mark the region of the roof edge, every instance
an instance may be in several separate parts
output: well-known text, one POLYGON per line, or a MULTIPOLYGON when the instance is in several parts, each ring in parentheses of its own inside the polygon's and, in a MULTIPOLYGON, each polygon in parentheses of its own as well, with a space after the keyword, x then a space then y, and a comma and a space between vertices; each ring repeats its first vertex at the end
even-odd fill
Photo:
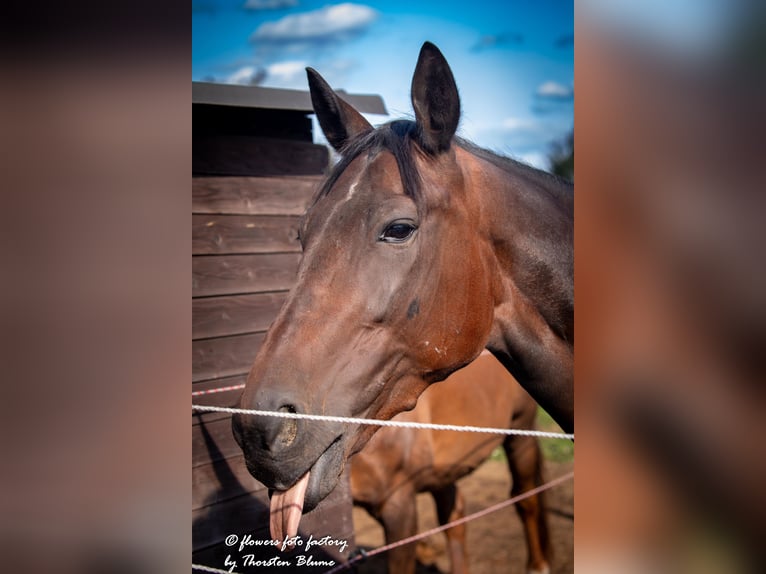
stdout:
MULTIPOLYGON (((208 82, 192 82, 192 103, 241 107, 292 110, 313 113, 309 91, 255 86, 248 86, 212 83, 208 82)), ((361 113, 388 115, 385 105, 381 96, 372 94, 349 94, 342 90, 336 90, 339 95, 361 113)))

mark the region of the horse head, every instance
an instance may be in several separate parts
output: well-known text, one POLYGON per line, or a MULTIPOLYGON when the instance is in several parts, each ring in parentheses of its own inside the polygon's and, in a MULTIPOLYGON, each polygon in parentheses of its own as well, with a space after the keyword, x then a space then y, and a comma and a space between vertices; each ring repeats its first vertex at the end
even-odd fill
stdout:
MULTIPOLYGON (((495 254, 498 245, 511 244, 493 233, 508 224, 504 206, 493 205, 487 194, 506 174, 485 160, 477 160, 455 135, 461 113, 455 79, 442 53, 428 42, 420 52, 410 89, 416 121, 394 121, 375 129, 312 69, 307 70, 312 102, 324 134, 341 157, 317 193, 300 226, 303 253, 296 282, 257 355, 239 404, 244 409, 388 419, 413 407, 425 388, 472 361, 491 341, 498 341, 496 354, 502 361, 506 349, 499 343, 507 332, 516 337, 513 357, 504 364, 525 368, 548 363, 533 345, 558 338, 547 318, 566 306, 556 305, 538 312, 525 293, 530 277, 547 281, 545 287, 566 283, 540 265, 517 284, 501 275, 507 260, 525 261, 533 251, 525 237, 504 261, 495 254), (498 310, 514 322, 514 329, 497 324, 498 310), (514 352, 531 347, 526 364, 514 352), (517 328, 519 318, 530 317, 517 328)), ((377 427, 235 414, 232 428, 252 475, 277 492, 272 498, 272 536, 295 533, 301 510, 310 510, 334 488, 349 456, 363 447, 377 427)), ((528 208, 514 202, 515 227, 529 234, 534 208, 528 208)), ((549 235, 554 215, 542 219, 549 235)), ((566 362, 568 351, 564 347, 555 349, 566 362)), ((555 299, 546 290, 542 301, 555 299)), ((512 373, 522 382, 525 372, 512 373)))

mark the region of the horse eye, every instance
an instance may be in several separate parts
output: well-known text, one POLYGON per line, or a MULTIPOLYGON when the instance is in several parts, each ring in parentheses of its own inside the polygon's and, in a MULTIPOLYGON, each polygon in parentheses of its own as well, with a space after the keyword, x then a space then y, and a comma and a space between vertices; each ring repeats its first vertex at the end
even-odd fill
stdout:
POLYGON ((396 222, 391 224, 385 229, 381 235, 380 240, 385 242, 400 243, 406 241, 416 231, 417 227, 410 223, 404 222, 396 222))

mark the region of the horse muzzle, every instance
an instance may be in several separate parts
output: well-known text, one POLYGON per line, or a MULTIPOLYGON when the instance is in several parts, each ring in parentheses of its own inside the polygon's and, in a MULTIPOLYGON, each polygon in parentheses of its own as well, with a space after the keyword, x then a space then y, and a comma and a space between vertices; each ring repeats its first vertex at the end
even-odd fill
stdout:
MULTIPOLYGON (((257 416, 237 413, 232 418, 232 432, 244 455, 246 466, 251 475, 270 489, 281 491, 289 489, 310 471, 303 510, 307 512, 312 509, 333 490, 343 469, 346 457, 346 438, 341 424, 265 416, 257 416)), ((281 405, 276 412, 300 412, 301 408, 291 405, 281 405)))

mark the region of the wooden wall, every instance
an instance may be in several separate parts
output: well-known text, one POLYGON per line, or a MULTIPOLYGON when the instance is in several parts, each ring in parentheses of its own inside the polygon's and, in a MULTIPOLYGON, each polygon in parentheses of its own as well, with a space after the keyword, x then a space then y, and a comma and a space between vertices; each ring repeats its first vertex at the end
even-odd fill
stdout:
MULTIPOLYGON (((213 133, 210 105, 195 111, 192 195, 193 391, 242 384, 269 327, 292 286, 300 256, 297 226, 328 163, 328 149, 303 141, 306 129, 296 128, 267 137, 227 133, 225 120, 223 133, 213 133)), ((229 415, 218 413, 193 414, 192 439, 193 538, 194 562, 222 568, 224 559, 232 550, 221 543, 227 535, 252 533, 255 538, 268 538, 268 496, 265 487, 254 480, 245 469, 242 454, 232 435, 229 415)), ((350 496, 346 482, 341 487, 315 511, 303 517, 302 531, 345 538, 354 543, 350 496)), ((194 403, 235 407, 241 390, 194 397, 194 403)), ((300 568, 301 572, 323 571, 327 568, 300 568)), ((267 546, 262 555, 270 558, 275 551, 267 546)), ((250 111, 247 117, 257 126, 257 115, 250 111)), ((298 114, 297 122, 308 121, 304 114, 298 114)), ((313 557, 321 561, 321 553, 314 552, 313 557)), ((241 568, 236 571, 269 571, 241 568)))

